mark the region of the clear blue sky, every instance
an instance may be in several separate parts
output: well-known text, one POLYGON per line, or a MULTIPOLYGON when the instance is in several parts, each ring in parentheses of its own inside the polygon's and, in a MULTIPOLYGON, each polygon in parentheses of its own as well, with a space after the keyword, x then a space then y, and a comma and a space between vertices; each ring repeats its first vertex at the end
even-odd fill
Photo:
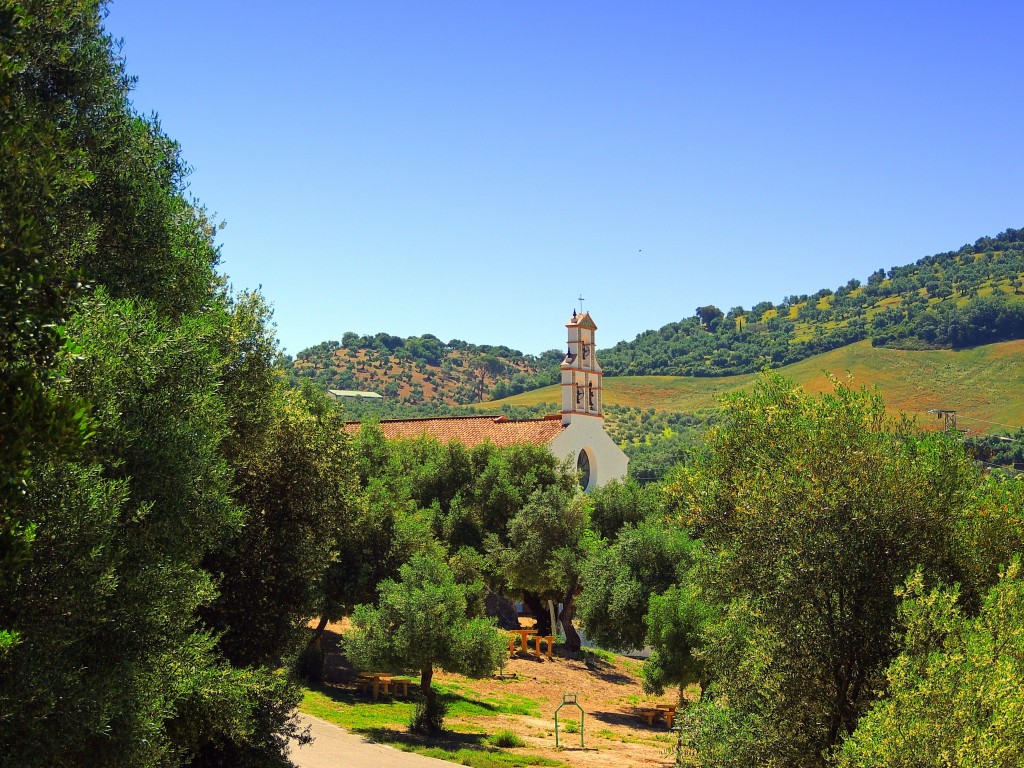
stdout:
POLYGON ((128 71, 138 77, 133 102, 142 113, 156 112, 194 169, 190 191, 228 226, 220 233, 224 269, 237 289, 261 287, 274 307, 279 338, 289 353, 354 330, 508 345, 530 354, 562 346, 565 322, 581 292, 598 325, 600 347, 692 315, 697 305, 715 304, 724 309, 833 287, 1024 223, 1024 2, 957 2, 609 2, 465 0, 273 3, 251 0, 119 0, 110 6, 106 29, 122 41, 128 71))

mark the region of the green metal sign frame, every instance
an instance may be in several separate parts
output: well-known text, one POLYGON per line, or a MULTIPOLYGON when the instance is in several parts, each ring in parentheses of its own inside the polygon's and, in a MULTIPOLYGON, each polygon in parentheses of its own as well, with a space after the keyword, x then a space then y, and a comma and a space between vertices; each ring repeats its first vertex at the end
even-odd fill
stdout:
POLYGON ((582 707, 577 703, 577 693, 564 693, 562 697, 562 702, 556 709, 554 714, 555 726, 555 735, 556 747, 559 747, 559 730, 558 713, 565 705, 574 706, 580 711, 580 728, 581 748, 584 748, 584 722, 585 714, 582 707))

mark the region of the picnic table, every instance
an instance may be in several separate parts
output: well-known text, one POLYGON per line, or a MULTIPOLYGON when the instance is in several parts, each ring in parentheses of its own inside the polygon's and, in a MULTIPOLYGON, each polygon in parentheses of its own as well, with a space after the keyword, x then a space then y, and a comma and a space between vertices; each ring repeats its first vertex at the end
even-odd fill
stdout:
POLYGON ((660 704, 656 704, 656 708, 664 713, 664 717, 668 728, 672 728, 677 709, 677 706, 673 704, 660 704))
POLYGON ((671 729, 676 715, 676 705, 659 703, 652 707, 638 707, 636 710, 638 715, 642 718, 646 720, 648 725, 653 727, 655 721, 659 716, 663 716, 668 728, 671 729))
POLYGON ((408 678, 396 678, 390 673, 361 673, 357 675, 356 682, 361 691, 365 693, 372 691, 373 700, 378 700, 380 692, 389 695, 401 687, 403 696, 407 698, 410 681, 408 678))
POLYGON ((653 726, 654 719, 660 714, 660 710, 653 708, 637 707, 636 712, 641 718, 646 719, 649 726, 653 726))

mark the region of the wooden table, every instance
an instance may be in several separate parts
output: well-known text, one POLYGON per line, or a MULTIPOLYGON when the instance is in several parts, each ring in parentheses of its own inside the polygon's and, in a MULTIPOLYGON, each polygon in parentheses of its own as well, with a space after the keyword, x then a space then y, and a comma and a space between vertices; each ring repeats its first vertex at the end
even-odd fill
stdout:
POLYGON ((676 715, 677 706, 672 704, 656 704, 657 710, 664 712, 664 717, 668 728, 671 729, 676 715))
POLYGON ((677 705, 656 703, 653 708, 649 707, 638 707, 636 710, 638 715, 647 721, 649 726, 653 726, 654 722, 660 715, 663 716, 668 728, 671 729, 676 713, 677 705))
POLYGON ((540 636, 539 634, 533 636, 537 656, 541 656, 540 644, 542 640, 546 642, 547 646, 547 656, 549 660, 553 660, 553 655, 552 655, 555 638, 555 636, 540 636))
POLYGON ((372 685, 372 691, 373 699, 377 700, 381 691, 387 696, 390 692, 390 688, 393 676, 389 673, 360 673, 355 680, 361 691, 368 692, 372 685))
POLYGON ((646 720, 649 726, 653 726, 653 722, 656 717, 661 714, 661 710, 654 708, 646 708, 638 707, 636 710, 638 715, 646 720))
MULTIPOLYGON (((533 629, 516 629, 512 630, 506 630, 511 633, 520 635, 521 645, 526 652, 529 652, 528 643, 528 637, 537 633, 537 630, 533 629)), ((510 653, 514 653, 514 648, 515 638, 510 638, 510 653)))

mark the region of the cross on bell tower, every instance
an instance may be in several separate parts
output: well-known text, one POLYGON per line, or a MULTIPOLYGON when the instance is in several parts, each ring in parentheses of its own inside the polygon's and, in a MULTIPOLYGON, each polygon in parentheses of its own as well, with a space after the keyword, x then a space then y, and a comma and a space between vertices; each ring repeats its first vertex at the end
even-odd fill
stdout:
POLYGON ((597 327, 588 312, 578 312, 574 309, 572 316, 566 326, 568 331, 567 352, 561 364, 562 423, 568 425, 574 416, 586 416, 603 418, 602 389, 602 370, 597 362, 594 338, 597 327))

